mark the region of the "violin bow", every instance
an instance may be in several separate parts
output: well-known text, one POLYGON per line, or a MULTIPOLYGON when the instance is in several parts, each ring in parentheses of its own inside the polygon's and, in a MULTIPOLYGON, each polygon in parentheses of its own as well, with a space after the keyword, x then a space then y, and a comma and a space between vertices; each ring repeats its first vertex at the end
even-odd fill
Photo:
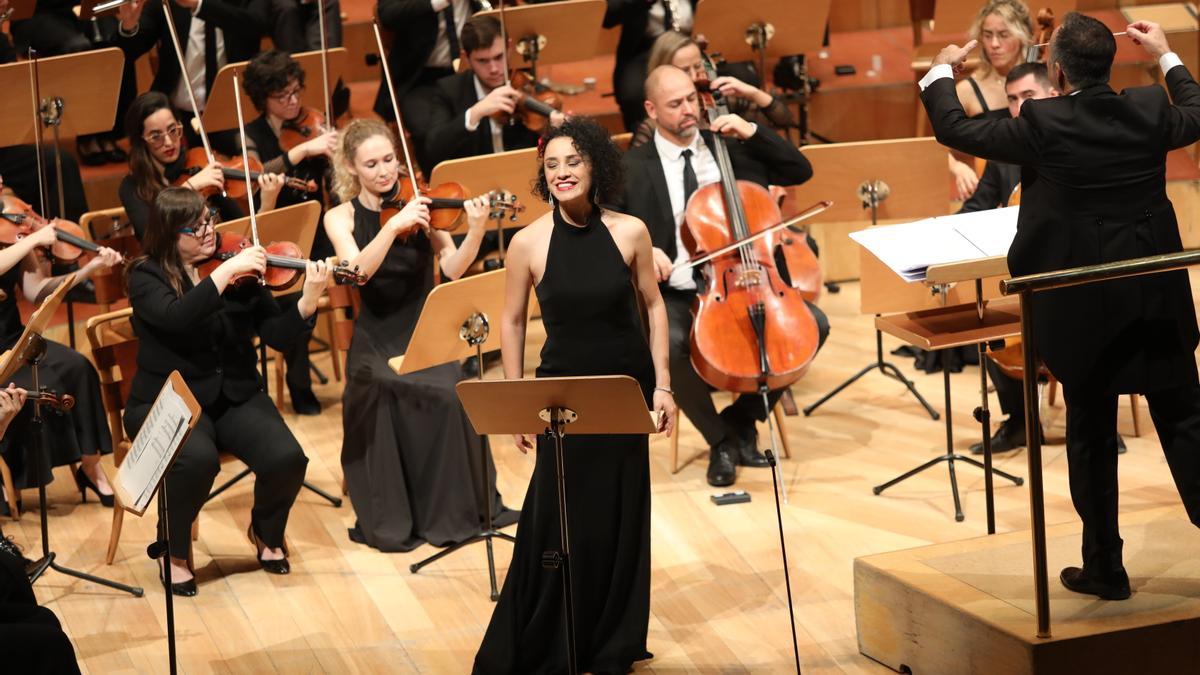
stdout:
POLYGON ((198 131, 210 165, 215 162, 215 156, 213 152, 206 132, 203 126, 200 113, 193 89, 188 75, 183 54, 183 50, 180 44, 170 7, 170 0, 162 0, 164 15, 169 28, 168 32, 171 38, 178 61, 180 70, 180 76, 188 96, 198 131))
POLYGON ((47 192, 44 178, 46 169, 44 162, 40 100, 40 85, 37 50, 30 46, 28 52, 30 67, 30 75, 32 102, 34 143, 36 157, 40 213, 45 215, 47 203, 47 192))
POLYGON ((382 41, 378 18, 373 21, 373 28, 384 76, 397 126, 399 141, 402 147, 409 179, 411 183, 414 200, 422 196, 414 169, 399 110, 397 98, 388 63, 382 41))
MULTIPOLYGON (((247 170, 247 181, 249 181, 249 160, 243 112, 241 102, 241 94, 238 76, 235 72, 233 79, 233 85, 236 111, 237 115, 241 152, 243 160, 243 165, 247 170)), ((261 246, 257 227, 256 209, 252 192, 248 192, 247 199, 251 229, 252 241, 254 246, 261 246)), ((265 279, 260 275, 260 282, 265 283, 265 279)))
POLYGON ((325 9, 324 0, 317 0, 318 16, 320 36, 321 64, 322 72, 323 94, 324 109, 326 125, 331 129, 335 126, 334 121, 331 116, 331 99, 329 85, 329 75, 327 57, 327 43, 325 17, 324 15, 325 9))

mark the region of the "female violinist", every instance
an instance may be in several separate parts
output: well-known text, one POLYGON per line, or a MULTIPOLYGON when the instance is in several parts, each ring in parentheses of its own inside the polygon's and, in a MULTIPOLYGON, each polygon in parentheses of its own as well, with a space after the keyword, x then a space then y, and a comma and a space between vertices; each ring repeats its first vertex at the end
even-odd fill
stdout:
POLYGON ((142 243, 144 255, 131 262, 127 271, 133 328, 139 340, 137 363, 123 422, 131 438, 139 431, 162 385, 173 370, 179 370, 203 410, 200 420, 167 474, 168 522, 158 524, 169 529, 171 545, 172 593, 191 597, 197 590, 189 558, 191 526, 207 496, 220 467, 218 451, 233 453, 255 472, 254 504, 247 533, 261 567, 270 574, 286 574, 290 571, 284 537, 289 511, 303 481, 307 457, 267 395, 262 391, 256 356, 255 336, 276 349, 285 349, 312 330, 317 303, 329 279, 324 262, 309 262, 302 294, 295 303, 281 304, 255 280, 239 284, 230 280, 246 273, 263 273, 268 260, 264 248, 251 246, 218 265, 206 278, 197 269, 212 256, 217 246, 212 213, 202 197, 193 190, 169 186, 156 195, 153 215, 142 243))
MULTIPOLYGON (((507 261, 506 303, 501 330, 505 377, 523 378, 529 290, 536 291, 547 333, 537 377, 629 374, 639 382, 647 406, 659 414, 659 432, 672 430, 676 412, 668 363, 668 320, 654 270, 651 239, 643 221, 600 206, 612 202, 623 185, 620 152, 602 127, 586 119, 572 118, 550 132, 540 154, 535 192, 556 207, 516 234, 507 261), (639 294, 650 318, 648 342, 638 309, 639 294)), ((572 558, 589 562, 572 568, 579 672, 629 673, 633 663, 650 657, 646 648, 650 601, 650 508, 648 439, 645 435, 609 436, 568 435, 563 444, 572 558)), ((542 570, 542 551, 559 547, 559 527, 554 450, 539 435, 534 472, 526 496, 509 573, 474 664, 474 673, 559 672, 567 652, 563 632, 561 579, 542 570)), ((534 438, 520 435, 514 439, 522 453, 534 447, 534 438)))
MULTIPOLYGON (((75 482, 86 500, 86 489, 92 489, 105 507, 113 504, 112 490, 99 465, 100 455, 111 452, 111 438, 101 399, 99 377, 90 362, 79 353, 54 341, 47 341, 47 352, 39 368, 39 384, 51 390, 75 396, 77 403, 72 410, 44 416, 46 459, 39 473, 34 476, 26 465, 24 448, 27 440, 29 413, 20 414, 9 432, 10 441, 5 447, 4 456, 13 472, 14 485, 18 488, 35 485, 35 477, 51 480, 49 468, 78 462, 82 465, 75 475, 75 482)), ((0 251, 0 345, 0 351, 12 348, 24 329, 17 302, 18 292, 30 302, 38 303, 57 288, 63 277, 51 274, 51 260, 41 250, 52 245, 58 239, 54 226, 47 224, 14 241, 0 251)), ((100 270, 112 267, 121 261, 121 256, 111 249, 102 246, 96 255, 76 271, 76 283, 82 283, 100 270)), ((29 389, 32 385, 30 369, 22 368, 12 379, 20 386, 29 389)), ((5 220, 5 227, 16 225, 5 220)))
POLYGON ((514 523, 517 514, 504 507, 494 486, 494 467, 488 454, 489 495, 479 495, 465 486, 478 485, 477 468, 485 440, 474 433, 453 388, 462 375, 458 364, 448 364, 400 376, 388 366, 388 359, 404 353, 438 268, 445 279, 458 279, 474 259, 488 217, 485 197, 464 203, 470 230, 458 247, 447 232, 428 229, 430 199, 423 197, 409 201, 400 211, 381 224, 380 211, 384 196, 393 190, 400 175, 397 147, 389 129, 381 121, 358 119, 343 129, 335 162, 334 190, 343 203, 329 210, 323 223, 339 259, 347 260, 370 279, 360 288, 362 302, 346 364, 347 380, 343 396, 343 440, 341 462, 358 524, 349 532, 352 540, 386 551, 409 551, 426 542, 442 547, 479 533, 486 499, 490 500, 496 528, 514 523))
MULTIPOLYGON (((188 173, 183 127, 165 94, 157 92, 148 92, 137 97, 131 105, 126 118, 126 128, 130 143, 129 174, 124 177, 119 187, 119 197, 139 240, 147 229, 154 200, 162 189, 175 184, 195 190, 214 193, 208 198, 210 205, 217 210, 222 220, 232 220, 246 215, 236 202, 220 193, 226 182, 221 166, 215 162, 203 167, 194 167, 195 173, 188 173)), ((283 176, 264 173, 259 177, 261 206, 260 211, 272 210, 283 186, 283 176)))
MULTIPOLYGON (((795 126, 795 121, 786 104, 780 99, 761 89, 731 75, 723 75, 714 80, 710 86, 713 91, 719 91, 725 98, 731 112, 749 120, 779 130, 787 129, 795 126)), ((702 61, 702 51, 700 45, 688 35, 668 30, 658 37, 650 49, 647 72, 651 72, 659 66, 668 64, 673 65, 689 73, 695 81, 708 80, 702 61)), ((655 122, 647 117, 638 127, 631 142, 631 148, 652 141, 655 122)))

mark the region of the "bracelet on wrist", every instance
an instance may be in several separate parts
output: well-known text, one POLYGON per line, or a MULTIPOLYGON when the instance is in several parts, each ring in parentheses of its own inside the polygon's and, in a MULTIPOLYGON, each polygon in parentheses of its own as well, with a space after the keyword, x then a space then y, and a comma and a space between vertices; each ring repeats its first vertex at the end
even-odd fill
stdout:
POLYGON ((668 387, 655 387, 653 391, 661 391, 673 396, 674 394, 673 390, 668 387))

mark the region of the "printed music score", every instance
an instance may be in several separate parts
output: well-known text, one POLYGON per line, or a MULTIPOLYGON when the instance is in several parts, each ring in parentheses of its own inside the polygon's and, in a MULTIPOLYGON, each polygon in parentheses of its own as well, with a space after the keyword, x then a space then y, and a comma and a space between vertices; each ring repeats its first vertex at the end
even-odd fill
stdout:
MULTIPOLYGON (((124 507, 136 513, 144 513, 159 483, 191 428, 195 417, 192 407, 176 389, 176 382, 182 383, 174 375, 165 384, 149 413, 120 468, 116 482, 124 507)), ((187 398, 191 396, 184 385, 187 398)))
POLYGON ((1016 232, 1016 224, 1019 206, 924 219, 909 223, 875 227, 851 233, 850 237, 865 248, 904 280, 910 282, 924 281, 929 266, 960 262, 1006 255, 1016 232))

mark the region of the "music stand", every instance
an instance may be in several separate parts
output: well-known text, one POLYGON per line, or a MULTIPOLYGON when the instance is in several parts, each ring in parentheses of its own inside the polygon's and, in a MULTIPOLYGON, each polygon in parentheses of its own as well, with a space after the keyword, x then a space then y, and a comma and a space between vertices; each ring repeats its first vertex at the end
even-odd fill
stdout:
MULTIPOLYGON (((297 244, 303 257, 309 257, 321 207, 316 201, 306 201, 300 203, 256 214, 259 237, 264 246, 276 241, 290 241, 297 244)), ((250 220, 248 216, 216 225, 216 233, 228 232, 250 237, 250 220)), ((210 500, 250 474, 251 470, 247 467, 217 488, 211 491, 206 500, 210 500)), ((342 506, 342 499, 328 493, 305 480, 301 485, 337 507, 342 506)), ((260 343, 260 366, 265 387, 267 380, 267 359, 266 344, 260 343)), ((273 292, 277 296, 296 293, 291 289, 273 292)))
MULTIPOLYGON (((505 257, 505 230, 522 228, 551 210, 549 204, 533 194, 531 182, 524 177, 534 175, 539 168, 537 148, 528 148, 485 155, 444 161, 435 166, 430 175, 430 183, 434 185, 450 182, 461 184, 469 195, 482 195, 493 191, 510 193, 525 208, 521 211, 514 211, 507 217, 497 213, 494 220, 501 266, 505 257), (513 176, 520 177, 514 181, 513 176)), ((464 235, 469 227, 464 217, 450 233, 464 235)))
MULTIPOLYGON (((517 6, 505 9, 503 17, 510 43, 506 62, 512 67, 521 60, 530 68, 532 75, 536 80, 538 63, 548 65, 589 60, 597 55, 606 3, 602 0, 566 0, 558 2, 517 6)), ((500 10, 478 12, 475 16, 492 16, 500 20, 500 10)))
MULTIPOLYGON (((45 482, 41 480, 41 462, 45 454, 41 400, 34 398, 33 403, 33 413, 30 423, 30 449, 26 454, 33 457, 31 476, 35 474, 39 498, 42 556, 28 571, 31 583, 35 583, 48 568, 58 572, 132 594, 140 598, 144 592, 142 588, 130 586, 69 568, 56 562, 56 553, 49 549, 48 524, 45 482)), ((51 293, 32 314, 21 336, 11 349, 0 360, 0 381, 7 382, 18 369, 28 364, 31 369, 32 392, 40 392, 39 373, 39 363, 45 354, 47 342, 42 336, 55 312, 74 283, 75 275, 69 274, 64 277, 58 288, 51 293)))
MULTIPOLYGON (((478 359, 480 364, 478 380, 483 381, 482 354, 500 348, 499 332, 491 332, 491 321, 499 321, 504 305, 505 272, 501 269, 437 285, 427 297, 405 354, 388 360, 389 366, 401 375, 474 356, 478 359)), ((494 558, 493 537, 515 542, 511 535, 496 530, 493 524, 492 497, 489 485, 487 467, 490 449, 486 438, 481 435, 480 463, 481 491, 485 504, 484 520, 479 533, 408 566, 412 573, 468 545, 481 541, 486 543, 491 598, 494 602, 499 597, 494 558)))
POLYGON ((177 672, 171 567, 169 559, 170 546, 166 482, 165 478, 179 451, 200 419, 201 407, 192 394, 178 371, 172 371, 155 400, 137 436, 133 439, 129 455, 120 467, 113 489, 118 498, 117 507, 141 517, 157 490, 158 496, 158 515, 161 525, 161 537, 147 547, 147 556, 154 560, 164 558, 161 577, 164 585, 166 607, 169 671, 173 675, 177 672))
POLYGON ((570 542, 567 517, 567 498, 564 472, 563 439, 567 426, 579 434, 649 434, 657 431, 638 383, 631 376, 614 376, 546 378, 460 382, 455 389, 477 433, 483 435, 544 434, 554 443, 560 538, 560 550, 543 552, 543 568, 561 570, 564 601, 568 659, 568 671, 573 675, 578 672, 575 639, 575 625, 571 573, 570 542))
MULTIPOLYGON (((869 223, 874 226, 883 220, 914 220, 933 215, 945 215, 946 206, 946 151, 932 138, 834 144, 806 147, 805 154, 814 168, 814 179, 789 190, 798 203, 832 198, 835 204, 820 217, 822 222, 811 225, 823 250, 822 263, 826 268, 846 252, 858 256, 860 248, 849 241, 848 232, 862 228, 864 209, 869 211, 869 223)), ((806 417, 863 376, 875 370, 903 384, 935 421, 941 417, 896 365, 884 360, 881 330, 876 328, 876 359, 803 410, 806 417)), ((878 315, 888 311, 905 311, 922 308, 918 306, 874 306, 868 269, 864 267, 853 272, 861 273, 862 311, 878 315)), ((922 295, 916 302, 926 301, 922 295)))
MULTIPOLYGON (((241 76, 249 62, 238 62, 225 65, 217 73, 200 118, 206 130, 210 132, 237 128, 236 106, 233 97, 232 79, 234 75, 241 76)), ((346 67, 347 51, 345 47, 329 48, 327 54, 329 81, 334 82, 342 77, 346 67)), ((292 54, 291 58, 299 64, 309 78, 320 74, 322 65, 320 50, 292 54)), ((321 87, 306 87, 301 94, 301 106, 322 111, 326 109, 321 87)), ((256 110, 243 88, 241 95, 243 109, 256 110)))

